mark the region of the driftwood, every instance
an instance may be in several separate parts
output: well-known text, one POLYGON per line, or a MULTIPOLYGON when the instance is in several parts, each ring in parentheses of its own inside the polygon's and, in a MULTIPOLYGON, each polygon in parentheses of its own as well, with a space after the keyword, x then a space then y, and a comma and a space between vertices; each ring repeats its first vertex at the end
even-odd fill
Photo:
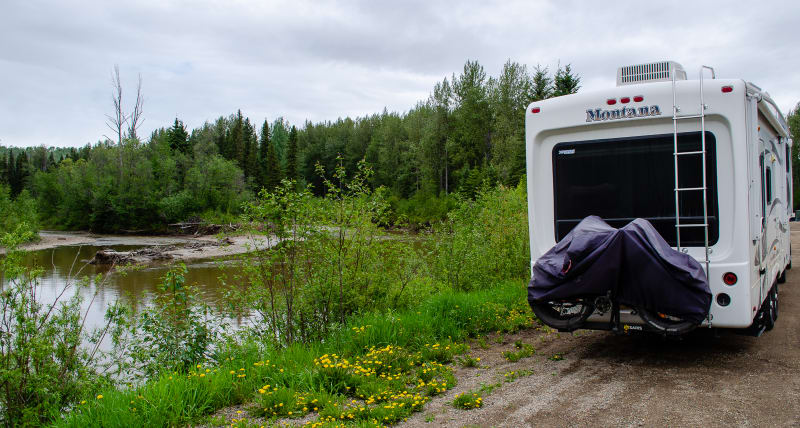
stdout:
POLYGON ((150 261, 163 260, 170 260, 174 257, 166 252, 176 248, 171 247, 150 247, 134 251, 120 252, 110 249, 104 249, 97 252, 94 257, 89 263, 94 264, 101 265, 137 263, 150 261))
POLYGON ((112 249, 105 249, 98 251, 90 262, 90 264, 102 265, 138 263, 145 263, 155 261, 170 260, 174 258, 169 252, 181 249, 188 249, 198 251, 205 247, 213 247, 235 243, 229 238, 225 238, 216 242, 212 241, 199 241, 178 245, 170 245, 154 246, 132 251, 116 251, 112 249))

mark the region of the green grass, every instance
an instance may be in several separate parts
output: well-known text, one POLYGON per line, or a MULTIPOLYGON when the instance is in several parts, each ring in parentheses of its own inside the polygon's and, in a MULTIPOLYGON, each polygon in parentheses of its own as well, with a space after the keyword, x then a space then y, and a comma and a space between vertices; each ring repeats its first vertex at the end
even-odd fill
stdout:
POLYGON ((347 420, 356 427, 395 423, 422 409, 431 396, 442 393, 456 384, 449 363, 469 349, 464 340, 489 332, 512 332, 532 325, 533 317, 527 309, 524 286, 519 281, 508 281, 478 292, 443 292, 408 310, 383 313, 369 313, 352 317, 347 326, 334 332, 324 341, 278 349, 267 347, 251 338, 225 345, 216 360, 200 365, 189 372, 165 374, 135 387, 118 387, 92 392, 84 402, 54 424, 61 427, 83 427, 88 426, 123 427, 178 426, 197 421, 224 407, 253 402, 252 414, 270 418, 295 417, 314 412, 321 426, 347 420))
POLYGON ((535 351, 533 346, 529 344, 523 343, 520 341, 516 341, 514 344, 516 351, 504 351, 502 354, 505 359, 510 362, 516 362, 523 358, 530 357, 535 351))

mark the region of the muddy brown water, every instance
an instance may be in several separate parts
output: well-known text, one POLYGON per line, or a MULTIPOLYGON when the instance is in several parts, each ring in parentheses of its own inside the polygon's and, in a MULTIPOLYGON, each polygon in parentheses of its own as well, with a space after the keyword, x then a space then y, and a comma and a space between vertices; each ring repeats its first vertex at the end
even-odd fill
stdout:
MULTIPOLYGON (((69 287, 62 300, 74 293, 76 281, 88 277, 89 286, 77 288, 83 297, 83 311, 87 316, 86 324, 89 329, 103 325, 106 308, 117 300, 130 306, 135 310, 150 301, 159 291, 161 280, 168 271, 176 262, 149 264, 110 272, 110 266, 87 264, 100 249, 113 249, 117 251, 129 251, 145 247, 152 243, 129 238, 122 239, 109 239, 106 245, 72 245, 27 252, 24 256, 24 262, 27 267, 42 269, 38 289, 40 301, 46 304, 52 303, 65 287, 69 287), (105 278, 98 282, 95 278, 98 273, 105 278)), ((213 306, 218 306, 224 293, 223 278, 228 284, 238 282, 236 276, 239 272, 230 261, 207 259, 185 262, 187 269, 186 284, 197 286, 204 301, 213 306)), ((7 286, 7 279, 3 277, 3 287, 7 286)), ((231 321, 242 323, 241 319, 231 321)))

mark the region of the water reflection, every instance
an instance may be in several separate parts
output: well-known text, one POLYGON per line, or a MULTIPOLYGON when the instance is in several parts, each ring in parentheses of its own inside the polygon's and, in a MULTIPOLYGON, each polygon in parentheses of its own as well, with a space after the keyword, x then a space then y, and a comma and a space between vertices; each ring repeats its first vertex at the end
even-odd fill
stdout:
MULTIPOLYGON (((121 269, 116 269, 109 273, 109 266, 95 265, 88 264, 98 250, 111 248, 117 251, 129 251, 143 247, 140 245, 108 245, 104 246, 66 246, 29 252, 24 255, 25 266, 41 268, 43 272, 40 277, 38 293, 42 302, 48 304, 53 302, 65 287, 69 287, 62 300, 74 294, 74 289, 79 289, 84 298, 83 312, 87 314, 86 326, 90 329, 103 325, 106 308, 118 300, 136 309, 152 299, 153 295, 158 292, 158 285, 173 263, 165 263, 121 269), (84 278, 89 282, 87 287, 75 287, 78 278, 84 278), (103 274, 103 278, 99 283, 95 278, 97 274, 103 274)), ((187 263, 186 283, 197 286, 204 301, 213 306, 218 305, 224 292, 221 277, 229 284, 237 282, 236 276, 238 271, 232 264, 211 260, 195 260, 187 263)), ((7 283, 7 279, 3 278, 3 288, 7 283)))

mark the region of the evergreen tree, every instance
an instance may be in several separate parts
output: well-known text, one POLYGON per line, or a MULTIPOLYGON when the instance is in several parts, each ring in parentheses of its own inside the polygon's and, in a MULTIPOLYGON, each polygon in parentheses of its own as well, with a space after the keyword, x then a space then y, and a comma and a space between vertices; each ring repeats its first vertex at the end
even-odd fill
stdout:
POLYGON ((542 68, 540 65, 536 65, 532 79, 531 92, 530 97, 532 101, 538 101, 550 98, 553 93, 553 79, 549 76, 547 67, 542 68))
POLYGON ((230 129, 229 144, 231 147, 230 159, 235 161, 240 168, 244 169, 245 158, 244 119, 240 110, 238 110, 236 115, 232 119, 232 123, 230 129))
POLYGON ((554 96, 559 96, 577 93, 577 92, 580 87, 580 76, 572 74, 570 63, 563 68, 559 67, 555 75, 554 82, 554 96))
POLYGON ((273 144, 267 144, 266 169, 265 185, 264 187, 269 190, 273 190, 280 184, 282 177, 281 167, 273 144))
POLYGON ((217 147, 217 152, 226 159, 231 159, 228 134, 228 121, 223 117, 219 117, 215 123, 214 128, 214 141, 217 147))
POLYGON ((259 174, 258 159, 258 141, 255 130, 250 121, 246 118, 244 128, 245 152, 243 170, 245 177, 255 183, 259 174))
POLYGON ((298 132, 296 127, 292 126, 290 131, 289 136, 287 155, 287 159, 286 178, 293 180, 297 180, 297 146, 298 132))
POLYGON ((12 179, 10 183, 12 197, 16 197, 25 187, 29 174, 29 162, 25 152, 21 152, 16 158, 12 179))
POLYGON ((183 122, 176 118, 173 126, 167 131, 169 144, 171 149, 186 154, 189 149, 188 138, 189 136, 187 131, 183 122))
POLYGON ((265 119, 261 127, 258 154, 258 177, 257 181, 259 189, 266 186, 267 178, 267 173, 268 163, 267 159, 270 142, 270 130, 268 121, 265 119))
POLYGON ((56 164, 56 162, 53 151, 49 155, 47 165, 47 171, 50 171, 55 168, 56 164))
POLYGON ((8 157, 6 153, 0 153, 0 185, 9 185, 8 176, 8 157))

